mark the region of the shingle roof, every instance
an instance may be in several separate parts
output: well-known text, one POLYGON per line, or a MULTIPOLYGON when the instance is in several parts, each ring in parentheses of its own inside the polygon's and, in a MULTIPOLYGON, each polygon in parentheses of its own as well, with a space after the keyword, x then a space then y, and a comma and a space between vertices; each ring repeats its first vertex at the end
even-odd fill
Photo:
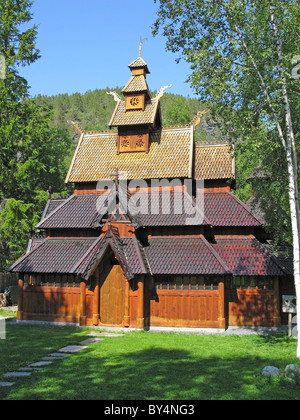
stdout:
POLYGON ((196 226, 207 225, 211 225, 211 221, 205 214, 200 206, 197 207, 192 197, 186 191, 163 191, 155 191, 148 193, 139 193, 133 196, 132 198, 139 197, 140 203, 142 210, 140 214, 140 224, 145 227, 152 226, 180 226, 191 225, 196 226))
POLYGON ((149 245, 143 248, 153 275, 162 275, 201 274, 205 275, 220 274, 225 274, 231 272, 226 265, 206 240, 202 237, 154 237, 149 239, 149 245))
POLYGON ((104 236, 100 236, 98 240, 94 244, 87 254, 85 255, 76 269, 76 274, 88 280, 103 257, 110 247, 123 270, 125 277, 129 280, 133 278, 134 274, 138 273, 142 271, 141 267, 139 267, 131 256, 127 259, 127 254, 125 254, 124 249, 125 248, 116 228, 110 227, 104 236))
POLYGON ((88 280, 103 257, 110 247, 122 268, 125 276, 129 279, 133 278, 133 274, 146 274, 147 272, 137 240, 133 237, 121 239, 118 234, 117 230, 111 227, 105 235, 101 235, 99 238, 79 239, 63 239, 57 238, 45 239, 34 249, 9 268, 9 271, 21 273, 58 274, 75 274, 87 280, 88 280))
POLYGON ((125 107, 125 101, 118 101, 115 109, 111 119, 109 123, 109 127, 131 126, 134 125, 154 125, 159 106, 159 100, 155 99, 151 99, 145 102, 145 107, 144 111, 133 110, 126 112, 125 107))
POLYGON ((276 257, 270 253, 266 247, 253 237, 216 237, 216 243, 210 244, 203 236, 149 237, 147 245, 142 246, 135 237, 120 238, 117 232, 112 227, 106 234, 96 239, 92 238, 79 239, 55 238, 46 239, 12 266, 8 271, 21 273, 58 274, 75 274, 88 281, 96 266, 110 247, 122 268, 126 277, 130 279, 137 274, 145 274, 149 272, 153 275, 213 275, 232 274, 236 276, 282 276, 290 273, 280 265, 276 257))
POLYGON ((140 57, 139 57, 131 63, 128 67, 131 69, 138 68, 144 68, 146 69, 146 73, 150 73, 146 62, 140 57))
POLYGON ((53 239, 45 239, 42 243, 29 253, 27 254, 12 266, 10 267, 9 271, 21 273, 58 273, 62 274, 72 273, 78 264, 78 263, 84 256, 95 242, 95 239, 60 239, 57 238, 53 239))
POLYGON ((117 154, 117 143, 118 135, 109 133, 89 134, 83 135, 78 147, 65 182, 95 182, 112 178, 108 175, 118 168, 119 172, 123 172, 127 174, 127 179, 178 178, 191 178, 192 174, 192 166, 193 128, 189 127, 188 128, 172 129, 164 129, 155 131, 150 134, 150 149, 149 153, 125 153, 117 154))
POLYGON ((212 146, 197 146, 195 149, 195 179, 232 179, 235 175, 235 167, 232 149, 231 145, 214 145, 212 146))
POLYGON ((40 222, 37 226, 38 229, 50 229, 54 228, 59 229, 59 228, 66 229, 92 228, 97 214, 97 200, 99 199, 99 195, 83 195, 77 196, 73 195, 60 206, 55 209, 50 215, 40 222))
POLYGON ((211 222, 212 226, 260 226, 264 224, 264 221, 259 218, 258 216, 253 214, 250 208, 246 205, 233 194, 228 192, 207 192, 204 196, 204 214, 211 222))
POLYGON ((143 253, 143 248, 134 235, 130 237, 125 237, 121 238, 121 242, 123 247, 123 251, 133 274, 147 274, 148 272, 147 266, 147 262, 144 258, 143 253))
POLYGON ((276 259, 259 241, 254 238, 248 237, 241 238, 233 237, 228 237, 220 238, 216 238, 216 244, 212 244, 212 246, 228 266, 234 275, 239 276, 281 276, 285 274, 281 268, 279 263, 276 259))
MULTIPOLYGON (((181 191, 170 191, 169 193, 165 192, 137 193, 139 194, 123 196, 129 200, 131 205, 127 205, 127 213, 133 225, 137 228, 143 226, 147 227, 152 226, 199 226, 206 225, 230 227, 235 226, 247 227, 260 226, 264 223, 260 218, 252 213, 250 208, 240 201, 237 197, 230 193, 226 192, 205 192, 203 202, 204 206, 191 207, 196 203, 187 192, 181 191)), ((107 207, 108 203, 104 202, 103 196, 95 194, 91 195, 86 195, 72 196, 37 225, 37 229, 65 229, 96 228, 101 226, 103 217, 107 214, 107 207)), ((114 212, 113 207, 108 212, 114 212)))
POLYGON ((123 93, 148 92, 149 90, 149 88, 146 81, 145 76, 141 75, 139 76, 133 76, 122 90, 123 93))
MULTIPOLYGON (((186 206, 184 199, 188 204, 191 199, 187 192, 180 191, 176 192, 171 191, 170 194, 159 192, 149 193, 145 200, 149 199, 147 208, 149 214, 140 214, 140 223, 144 226, 161 226, 206 225, 230 227, 234 226, 245 227, 260 226, 264 223, 260 218, 252 213, 250 208, 243 203, 234 195, 228 192, 205 192, 203 198, 203 203, 200 199, 197 209, 197 213, 189 213, 193 209, 186 206), (170 196, 170 205, 168 204, 170 196)), ((143 192, 140 197, 144 196, 143 192)))
POLYGON ((64 204, 67 199, 65 198, 61 199, 49 199, 46 205, 42 218, 42 220, 49 216, 50 214, 63 204, 64 204))

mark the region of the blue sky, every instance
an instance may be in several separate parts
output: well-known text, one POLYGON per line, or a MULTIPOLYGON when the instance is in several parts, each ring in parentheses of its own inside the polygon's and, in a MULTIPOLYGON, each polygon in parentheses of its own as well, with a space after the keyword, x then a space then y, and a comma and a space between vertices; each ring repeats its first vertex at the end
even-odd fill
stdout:
POLYGON ((20 69, 20 73, 27 79, 31 88, 30 93, 33 97, 38 94, 53 95, 61 93, 84 93, 89 90, 111 88, 118 86, 123 87, 128 81, 130 77, 130 72, 127 66, 138 57, 140 37, 149 39, 143 46, 142 57, 147 63, 151 73, 147 78, 148 83, 151 90, 159 90, 162 86, 172 84, 171 93, 194 96, 192 89, 185 81, 190 71, 188 64, 182 60, 178 65, 175 61, 177 55, 165 51, 165 45, 166 39, 160 35, 153 38, 151 28, 156 19, 158 5, 151 0, 35 0, 33 7, 33 22, 39 25, 37 45, 41 52, 42 58, 35 63, 28 67, 20 69))

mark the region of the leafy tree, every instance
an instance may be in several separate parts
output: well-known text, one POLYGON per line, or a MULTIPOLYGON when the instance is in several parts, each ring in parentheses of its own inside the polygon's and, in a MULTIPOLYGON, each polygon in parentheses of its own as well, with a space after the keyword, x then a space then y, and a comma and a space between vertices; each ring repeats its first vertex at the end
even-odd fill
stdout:
MULTIPOLYGON (((293 58, 299 50, 299 28, 300 6, 297 0, 213 0, 209 1, 195 0, 160 0, 158 18, 154 25, 154 35, 162 28, 167 40, 167 49, 176 53, 181 52, 180 57, 186 59, 191 65, 192 72, 189 80, 201 99, 212 103, 224 122, 222 128, 233 140, 239 148, 257 159, 261 156, 264 164, 270 169, 273 188, 277 173, 272 172, 275 168, 283 174, 277 185, 276 193, 280 192, 288 198, 294 257, 294 275, 298 306, 298 322, 300 326, 300 306, 299 211, 298 180, 299 122, 295 119, 299 110, 299 79, 292 76, 293 58), (271 164, 281 155, 281 167, 271 164)), ((300 359, 300 328, 297 354, 300 359)))
POLYGON ((0 255, 0 266, 11 261, 19 251, 19 255, 24 252, 28 236, 25 231, 33 227, 38 212, 41 216, 41 209, 36 200, 43 190, 46 191, 50 185, 57 189, 63 189, 63 168, 71 147, 71 140, 65 129, 59 128, 50 128, 49 122, 52 118, 51 109, 43 107, 38 107, 36 101, 28 99, 28 83, 19 73, 19 69, 36 61, 41 56, 35 46, 38 27, 34 26, 22 32, 22 28, 27 27, 31 19, 31 11, 32 1, 26 0, 1 0, 0 5, 0 54, 5 60, 5 77, 0 80, 0 204, 2 210, 0 218, 0 240, 3 251, 0 255))

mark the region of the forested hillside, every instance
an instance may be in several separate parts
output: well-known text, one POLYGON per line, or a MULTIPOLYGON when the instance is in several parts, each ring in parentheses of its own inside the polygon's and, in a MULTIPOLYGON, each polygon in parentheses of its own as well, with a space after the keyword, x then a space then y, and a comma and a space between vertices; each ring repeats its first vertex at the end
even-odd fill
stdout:
MULTIPOLYGON (((287 183, 281 157, 281 150, 277 148, 268 153, 263 151, 263 146, 258 148, 255 142, 245 144, 242 137, 235 141, 236 177, 236 188, 235 193, 243 202, 247 202, 252 196, 252 186, 245 181, 262 162, 264 168, 270 175, 267 186, 263 179, 258 179, 256 184, 257 198, 266 212, 266 218, 269 224, 274 230, 279 241, 290 241, 290 217, 287 193, 285 187, 287 183)), ((109 130, 108 124, 115 107, 114 98, 106 92, 115 91, 122 97, 120 86, 112 89, 108 88, 90 91, 83 94, 75 93, 71 95, 65 94, 50 97, 38 96, 35 100, 39 106, 52 109, 53 117, 51 124, 52 128, 67 131, 73 140, 73 146, 66 160, 65 172, 67 172, 78 138, 73 127, 66 121, 78 121, 85 131, 109 130)), ((161 100, 163 126, 176 126, 190 123, 198 111, 209 110, 211 106, 201 102, 197 99, 169 93, 165 93, 161 100)), ((222 122, 218 116, 218 112, 214 109, 202 118, 200 125, 196 128, 195 141, 199 144, 215 144, 233 140, 230 138, 226 138, 221 131, 228 132, 228 128, 223 126, 230 124, 230 120, 222 122)), ((154 97, 156 92, 151 92, 154 97)))
MULTIPOLYGON (((114 90, 121 96, 121 87, 113 88, 106 88, 87 92, 84 94, 75 93, 71 95, 63 94, 49 97, 40 95, 35 99, 38 105, 42 107, 53 109, 53 119, 51 123, 53 127, 68 131, 73 138, 75 147, 78 139, 72 126, 68 125, 67 121, 78 121, 85 131, 109 130, 108 124, 115 107, 114 98, 106 93, 114 90)), ((201 103, 198 99, 167 93, 165 93, 161 100, 161 105, 163 126, 173 126, 189 124, 197 113, 198 111, 209 110, 209 105, 201 103)), ((247 177, 251 174, 253 170, 259 163, 259 156, 252 153, 249 154, 239 146, 236 146, 237 172, 237 194, 242 200, 247 201, 251 195, 251 187, 246 182, 247 177)), ((202 117, 200 125, 196 128, 195 137, 195 141, 199 144, 216 144, 230 141, 222 134, 218 124, 212 117, 211 112, 202 117)), ((73 148, 67 161, 70 161, 72 157, 74 149, 73 148)), ((154 97, 156 92, 151 92, 154 97)))
MULTIPOLYGON (((40 95, 35 98, 37 104, 42 107, 52 108, 54 112, 54 117, 51 124, 57 128, 68 128, 67 121, 78 121, 85 131, 109 130, 108 125, 116 104, 113 99, 107 92, 114 91, 121 96, 121 88, 118 87, 113 89, 108 88, 89 91, 84 94, 75 93, 71 95, 65 94, 50 97, 40 95)), ((182 125, 190 123, 198 111, 207 110, 209 106, 200 102, 196 99, 173 94, 165 93, 161 100, 162 117, 164 126, 182 125)), ((212 120, 210 116, 205 116, 197 129, 196 138, 196 142, 207 143, 212 143, 224 141, 217 126, 212 120)), ((154 97, 157 92, 152 92, 154 97)))

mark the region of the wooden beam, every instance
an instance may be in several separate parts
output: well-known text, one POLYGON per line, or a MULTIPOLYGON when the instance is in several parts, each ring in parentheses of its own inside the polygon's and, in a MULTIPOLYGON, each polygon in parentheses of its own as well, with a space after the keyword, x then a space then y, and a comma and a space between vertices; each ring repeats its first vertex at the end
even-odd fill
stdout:
POLYGON ((225 329, 226 327, 225 307, 225 287, 224 282, 220 282, 219 285, 219 298, 218 307, 219 313, 218 320, 219 328, 221 329, 225 329))
POLYGON ((144 276, 141 276, 138 281, 138 298, 137 317, 137 328, 140 329, 144 329, 145 324, 144 315, 144 276))
POLYGON ((24 275, 20 275, 20 277, 18 281, 19 292, 18 295, 18 305, 17 320, 23 320, 23 312, 24 296, 23 292, 24 282, 24 275))
POLYGON ((80 326, 86 326, 86 318, 87 320, 86 313, 86 284, 85 282, 81 282, 80 284, 81 296, 81 305, 80 322, 80 326))
POLYGON ((93 312, 93 325, 97 326, 99 324, 100 318, 100 283, 99 276, 100 274, 98 269, 96 272, 96 282, 94 290, 93 312))
POLYGON ((126 278, 125 289, 125 308, 124 323, 124 327, 129 327, 130 325, 130 285, 128 280, 126 278))

